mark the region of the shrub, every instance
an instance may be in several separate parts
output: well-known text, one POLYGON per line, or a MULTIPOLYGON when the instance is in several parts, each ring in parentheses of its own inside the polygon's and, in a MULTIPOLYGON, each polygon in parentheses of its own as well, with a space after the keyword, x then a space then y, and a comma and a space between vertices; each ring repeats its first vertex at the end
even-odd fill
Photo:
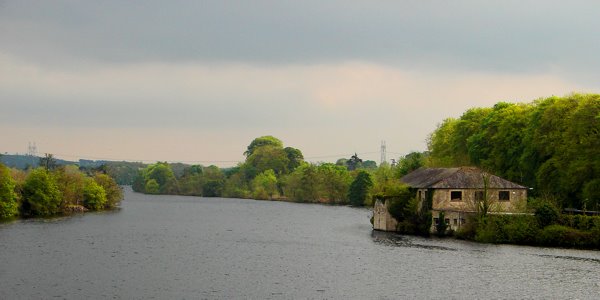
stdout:
POLYGON ((99 210, 103 208, 107 201, 105 190, 97 183, 93 180, 89 179, 86 183, 83 192, 84 199, 83 203, 85 207, 91 210, 99 210))
POLYGON ((444 236, 448 227, 448 224, 446 224, 445 219, 445 213, 442 211, 440 211, 438 217, 438 223, 436 226, 436 232, 438 236, 444 236))
POLYGON ((558 209, 554 206, 547 202, 543 202, 536 208, 535 215, 539 224, 542 228, 552 224, 556 224, 559 220, 559 213, 558 209))
POLYGON ((22 208, 25 215, 33 215, 44 216, 58 213, 61 201, 61 196, 55 178, 46 170, 42 168, 39 168, 32 171, 27 178, 23 187, 23 194, 24 200, 22 208))
POLYGON ((113 208, 117 206, 123 198, 123 192, 116 182, 113 178, 105 174, 96 174, 94 178, 95 182, 103 188, 106 194, 106 199, 105 208, 113 208))
POLYGON ((561 225, 550 225, 541 230, 537 238, 537 242, 542 245, 550 246, 571 247, 589 247, 593 246, 593 237, 591 232, 583 232, 579 230, 561 225))
POLYGON ((0 219, 5 218, 9 218, 14 216, 18 214, 18 206, 17 195, 15 192, 15 182, 11 176, 8 168, 1 164, 0 165, 0 219))

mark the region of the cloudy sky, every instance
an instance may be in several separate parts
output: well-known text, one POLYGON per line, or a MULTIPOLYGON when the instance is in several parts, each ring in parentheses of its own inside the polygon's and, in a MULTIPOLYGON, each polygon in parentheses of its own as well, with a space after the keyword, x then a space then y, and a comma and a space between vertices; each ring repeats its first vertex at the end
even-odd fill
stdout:
POLYGON ((355 152, 364 158, 378 161, 381 140, 387 141, 388 159, 426 148, 426 138, 445 117, 457 117, 471 106, 489 106, 499 101, 528 102, 538 98, 575 92, 600 93, 600 3, 596 1, 350 1, 221 1, 55 1, 0 0, 0 153, 26 152, 28 142, 35 141, 39 151, 68 159, 82 158, 148 161, 177 161, 227 166, 244 159, 242 153, 253 138, 263 135, 276 135, 287 146, 299 147, 309 161, 331 161, 355 152))

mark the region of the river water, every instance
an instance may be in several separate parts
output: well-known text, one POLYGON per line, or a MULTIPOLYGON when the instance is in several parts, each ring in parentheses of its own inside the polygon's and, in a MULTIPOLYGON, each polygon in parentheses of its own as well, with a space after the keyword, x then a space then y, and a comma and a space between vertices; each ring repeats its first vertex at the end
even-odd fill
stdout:
POLYGON ((371 231, 369 210, 356 208, 250 200, 172 196, 152 196, 133 193, 127 188, 121 210, 52 219, 23 220, 0 224, 0 298, 5 299, 366 299, 469 298, 550 299, 562 298, 598 299, 600 295, 600 251, 590 251, 479 244, 448 239, 429 239, 371 231))

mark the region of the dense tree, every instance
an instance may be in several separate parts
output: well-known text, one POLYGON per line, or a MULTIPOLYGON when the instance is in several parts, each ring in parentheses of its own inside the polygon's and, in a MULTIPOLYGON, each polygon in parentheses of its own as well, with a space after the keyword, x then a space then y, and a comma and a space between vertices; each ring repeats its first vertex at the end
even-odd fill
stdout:
POLYGON ((123 191, 116 182, 116 180, 109 176, 105 174, 97 173, 94 177, 95 182, 103 188, 105 192, 106 197, 106 201, 103 208, 114 208, 120 203, 123 198, 123 191))
POLYGON ((574 94, 564 97, 553 97, 537 100, 529 104, 498 103, 491 108, 476 108, 468 110, 458 119, 447 119, 431 134, 428 143, 430 154, 428 161, 429 165, 439 167, 470 165, 476 165, 507 179, 534 188, 532 194, 550 196, 560 199, 559 204, 564 207, 597 207, 596 198, 585 197, 593 190, 594 181, 600 179, 600 95, 592 94, 583 95, 574 94))
POLYGON ((287 170, 290 172, 294 171, 297 167, 301 165, 304 160, 304 158, 302 152, 298 149, 290 147, 286 147, 283 149, 287 156, 288 160, 287 170))
POLYGON ((57 166, 57 161, 54 157, 53 154, 50 154, 46 153, 45 156, 40 158, 39 161, 39 165, 49 171, 54 170, 58 165, 57 166))
POLYGON ((266 170, 254 178, 252 182, 253 194, 254 199, 273 199, 274 194, 277 192, 277 179, 273 170, 266 170))
POLYGON ((150 165, 145 169, 144 178, 145 176, 146 181, 155 180, 159 187, 159 193, 164 194, 176 194, 178 191, 178 186, 176 178, 169 164, 165 162, 157 162, 156 164, 150 165))
POLYGON ((63 166, 58 168, 54 174, 58 186, 62 196, 61 207, 64 208, 75 205, 82 205, 83 197, 83 191, 84 189, 86 176, 75 166, 63 166))
POLYGON ((350 174, 345 167, 329 163, 324 163, 317 167, 318 186, 319 190, 320 198, 323 199, 328 203, 337 204, 344 204, 348 202, 348 189, 352 179, 350 174))
POLYGON ((0 219, 12 217, 18 215, 18 209, 19 205, 17 195, 15 191, 15 183, 12 177, 11 178, 10 170, 2 164, 0 164, 0 219))
POLYGON ((288 173, 288 166, 290 163, 288 156, 284 149, 281 147, 269 145, 259 147, 255 148, 252 153, 246 160, 246 164, 255 168, 257 173, 261 173, 265 171, 270 169, 279 175, 288 173))
POLYGON ((395 171, 395 177, 400 178, 407 174, 424 166, 426 162, 426 154, 419 152, 412 152, 404 156, 399 158, 395 171))
POLYGON ((263 136, 255 139, 251 142, 244 154, 246 157, 250 157, 254 152, 256 149, 262 147, 267 146, 271 146, 277 148, 283 148, 283 144, 282 141, 272 136, 263 136))
POLYGON ((373 185, 372 179, 370 174, 366 171, 360 170, 355 178, 350 185, 348 197, 351 205, 358 206, 363 206, 367 198, 370 190, 373 185))
POLYGON ((347 169, 351 171, 358 169, 362 166, 362 159, 360 159, 356 153, 353 155, 346 161, 347 169))
POLYGON ((44 168, 37 168, 30 172, 23 186, 23 195, 24 199, 22 207, 24 215, 45 216, 55 214, 60 211, 61 195, 54 176, 44 168))
POLYGON ((86 181, 83 191, 83 204, 87 209, 94 210, 98 210, 103 209, 107 201, 105 190, 97 183, 93 179, 89 178, 86 181))

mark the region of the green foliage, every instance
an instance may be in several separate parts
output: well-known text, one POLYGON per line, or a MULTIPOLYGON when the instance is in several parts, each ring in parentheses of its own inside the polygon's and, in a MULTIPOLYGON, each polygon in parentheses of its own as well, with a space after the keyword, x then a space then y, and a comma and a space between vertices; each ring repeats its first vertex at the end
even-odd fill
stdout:
POLYGON ((372 181, 371 176, 367 171, 360 170, 354 180, 350 185, 348 197, 351 205, 358 206, 363 206, 366 200, 370 190, 373 185, 372 181))
POLYGON ((545 227, 557 223, 559 219, 559 210, 553 205, 548 202, 543 202, 536 208, 535 212, 535 216, 540 227, 545 227))
POLYGON ((446 232, 448 228, 448 224, 446 224, 444 211, 440 211, 438 215, 438 224, 436 224, 436 232, 438 236, 442 236, 446 235, 446 232))
POLYGON ((591 232, 585 232, 569 227, 561 225, 550 225, 541 230, 537 238, 538 244, 548 246, 570 247, 587 248, 598 247, 597 240, 591 232))
POLYGON ((155 179, 151 179, 147 181, 146 181, 144 189, 145 193, 152 194, 159 194, 160 192, 160 186, 156 180, 155 179))
POLYGON ((245 157, 249 157, 253 155, 256 149, 266 146, 270 146, 276 148, 283 148, 283 144, 282 141, 272 136, 263 136, 254 139, 247 148, 247 150, 243 154, 247 156, 245 157))
POLYGON ((9 218, 17 215, 19 205, 17 195, 15 191, 15 182, 11 176, 8 168, 1 164, 0 165, 0 219, 9 218))
POLYGON ((395 177, 399 179, 404 176, 413 171, 425 166, 427 156, 421 152, 411 152, 405 156, 401 157, 398 162, 395 171, 395 177))
POLYGON ((119 205, 119 204, 123 198, 123 192, 117 183, 115 179, 105 174, 98 173, 93 178, 98 185, 102 187, 105 192, 106 200, 103 208, 114 208, 119 205))
POLYGON ((588 209, 597 211, 600 210, 600 177, 589 181, 584 184, 583 191, 583 195, 584 209, 588 209))
POLYGON ((347 203, 348 191, 352 179, 350 174, 345 167, 329 163, 325 163, 317 166, 317 178, 319 194, 321 199, 328 203, 337 204, 343 204, 347 203))
POLYGON ((87 209, 94 210, 98 210, 103 209, 107 201, 105 190, 97 183, 92 179, 87 179, 83 191, 83 204, 87 209))
POLYGON ((475 240, 480 242, 493 243, 531 244, 535 244, 537 236, 540 230, 538 223, 535 217, 528 215, 489 215, 485 223, 478 222, 477 233, 476 231, 475 240))
POLYGON ((318 182, 318 171, 316 166, 312 164, 304 163, 293 172, 287 176, 286 175, 284 190, 286 196, 295 201, 300 202, 318 202, 319 198, 318 182))
POLYGON ((273 170, 266 170, 254 178, 252 182, 253 192, 253 197, 256 199, 272 199, 277 190, 277 179, 273 170))
POLYGON ((117 184, 122 185, 133 185, 136 178, 138 174, 139 170, 146 167, 143 163, 137 162, 106 162, 104 165, 105 173, 115 180, 117 184))
POLYGON ((219 180, 210 180, 206 181, 202 187, 202 195, 205 197, 218 197, 221 195, 223 187, 223 182, 219 180))
POLYGON ((58 213, 60 211, 61 195, 54 176, 44 168, 38 168, 31 171, 26 180, 23 187, 23 194, 24 200, 22 208, 24 215, 46 216, 58 213))
POLYGON ((268 145, 258 147, 253 150, 252 154, 248 156, 245 163, 255 168, 257 173, 261 173, 267 170, 273 170, 277 174, 288 174, 288 167, 291 163, 288 157, 288 153, 281 147, 274 146, 268 145))
POLYGON ((600 116, 600 94, 573 94, 565 97, 552 97, 535 101, 530 104, 514 104, 501 102, 490 108, 476 108, 468 110, 458 119, 445 119, 430 136, 428 142, 429 155, 428 162, 432 167, 444 167, 470 165, 476 165, 499 176, 534 188, 532 193, 540 195, 549 194, 559 198, 559 206, 592 209, 598 209, 598 182, 600 178, 600 116))
POLYGON ((287 170, 290 172, 294 171, 295 169, 301 165, 304 160, 304 158, 302 152, 298 149, 290 147, 287 147, 283 149, 286 154, 287 157, 289 162, 288 161, 287 170))
POLYGON ((345 161, 348 170, 351 171, 361 168, 362 166, 363 160, 358 157, 356 153, 351 157, 351 158, 345 161))
MULTIPOLYGON (((175 176, 172 170, 170 165, 166 162, 158 162, 155 164, 149 165, 144 171, 144 176, 146 183, 146 187, 148 181, 153 180, 158 184, 159 188, 158 193, 165 194, 176 194, 178 191, 178 184, 175 176)), ((150 193, 156 193, 153 189, 150 193)))
POLYGON ((57 166, 57 161, 54 157, 53 154, 50 154, 46 153, 45 156, 40 158, 39 160, 39 164, 40 166, 45 168, 48 171, 54 170, 58 165, 57 166))
POLYGON ((53 173, 56 179, 56 182, 62 196, 61 206, 63 209, 70 206, 82 205, 83 197, 83 192, 85 184, 86 175, 79 170, 76 166, 62 166, 53 173))
POLYGON ((416 213, 416 208, 411 207, 410 202, 414 198, 414 194, 410 191, 409 187, 403 184, 397 182, 396 184, 387 186, 383 193, 376 196, 384 199, 388 204, 388 210, 391 216, 395 218, 397 222, 402 222, 410 218, 414 214, 416 213))

